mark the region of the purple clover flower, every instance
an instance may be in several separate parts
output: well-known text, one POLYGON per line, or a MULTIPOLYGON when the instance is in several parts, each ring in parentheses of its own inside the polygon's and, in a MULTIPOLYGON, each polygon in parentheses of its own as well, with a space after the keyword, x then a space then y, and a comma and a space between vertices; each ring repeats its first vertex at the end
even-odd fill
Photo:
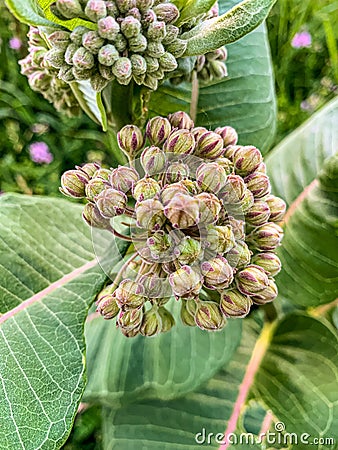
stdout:
POLYGON ((16 51, 20 50, 21 46, 22 46, 22 42, 20 38, 16 37, 12 37, 9 42, 9 46, 12 50, 16 50, 16 51))
POLYGON ((311 34, 307 31, 303 31, 295 34, 292 40, 291 45, 294 48, 299 48, 310 47, 312 43, 312 38, 311 34))
POLYGON ((50 164, 53 160, 54 158, 52 154, 49 150, 49 149, 48 145, 44 142, 35 142, 31 144, 29 148, 30 152, 30 157, 33 162, 40 164, 50 164))

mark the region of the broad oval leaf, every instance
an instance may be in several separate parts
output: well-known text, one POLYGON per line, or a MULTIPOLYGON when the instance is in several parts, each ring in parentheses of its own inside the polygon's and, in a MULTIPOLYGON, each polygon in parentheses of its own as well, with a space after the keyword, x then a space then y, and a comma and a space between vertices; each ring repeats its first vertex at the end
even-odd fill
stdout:
POLYGON ((105 108, 102 102, 102 96, 101 92, 96 92, 91 86, 89 80, 84 81, 79 81, 70 83, 71 88, 79 104, 83 110, 94 122, 99 123, 102 127, 103 131, 107 131, 107 117, 105 108))
POLYGON ((55 23, 47 19, 44 15, 36 0, 6 0, 6 4, 15 17, 22 22, 31 25, 37 26, 58 27, 55 23))

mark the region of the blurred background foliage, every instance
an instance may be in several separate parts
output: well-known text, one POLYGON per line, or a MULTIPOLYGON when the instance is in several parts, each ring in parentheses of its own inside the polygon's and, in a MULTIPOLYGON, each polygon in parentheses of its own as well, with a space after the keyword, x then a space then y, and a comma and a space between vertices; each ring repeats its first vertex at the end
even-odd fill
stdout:
MULTIPOLYGON (((58 195, 59 177, 62 172, 72 167, 80 161, 98 161, 108 166, 116 164, 111 151, 113 137, 102 133, 99 128, 84 115, 71 119, 57 113, 52 106, 39 94, 34 92, 29 88, 26 77, 21 75, 18 63, 27 54, 26 37, 27 27, 18 23, 7 10, 2 0, 0 2, 0 191, 6 192, 11 191, 32 194, 58 195), (35 142, 45 142, 53 156, 53 161, 49 164, 32 162, 29 146, 35 142)), ((279 112, 278 130, 275 144, 338 93, 338 51, 337 47, 338 27, 338 1, 322 0, 278 0, 267 22, 275 73, 279 112), (305 33, 305 41, 297 39, 300 33, 305 33)))

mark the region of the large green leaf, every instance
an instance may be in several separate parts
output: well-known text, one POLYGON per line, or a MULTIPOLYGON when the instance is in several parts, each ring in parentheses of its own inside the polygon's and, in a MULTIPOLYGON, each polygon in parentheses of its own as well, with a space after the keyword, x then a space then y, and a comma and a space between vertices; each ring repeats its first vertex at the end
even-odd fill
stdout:
POLYGON ((0 448, 5 450, 12 449, 59 449, 69 433, 85 384, 85 348, 83 336, 83 328, 88 308, 105 280, 105 276, 98 266, 92 249, 90 231, 81 219, 81 207, 65 200, 57 199, 5 195, 0 198, 0 312, 0 427, 0 448))
POLYGON ((70 85, 75 96, 81 107, 86 114, 94 121, 98 123, 102 126, 103 131, 107 131, 107 118, 105 109, 102 103, 101 93, 96 92, 91 86, 89 80, 84 81, 72 82, 70 85))
POLYGON ((5 0, 7 5, 10 10, 16 17, 16 18, 22 22, 30 25, 39 26, 57 27, 57 25, 51 21, 46 18, 43 13, 36 0, 5 0))

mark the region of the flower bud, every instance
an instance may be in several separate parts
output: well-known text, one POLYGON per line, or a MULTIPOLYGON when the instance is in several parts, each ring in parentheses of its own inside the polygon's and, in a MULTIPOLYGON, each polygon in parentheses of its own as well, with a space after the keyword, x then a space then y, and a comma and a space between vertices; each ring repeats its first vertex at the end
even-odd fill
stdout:
POLYGON ((88 31, 88 28, 82 26, 78 26, 74 28, 70 35, 70 40, 77 46, 81 45, 82 43, 82 35, 88 31))
POLYGON ((112 44, 108 44, 101 47, 98 54, 98 59, 100 64, 110 67, 111 66, 119 59, 119 53, 116 48, 112 44))
POLYGON ((165 206, 164 213, 174 228, 185 229, 195 225, 199 223, 199 201, 196 199, 185 194, 177 193, 171 201, 165 206))
POLYGON ((89 180, 89 178, 83 171, 79 170, 70 170, 62 174, 61 180, 61 186, 60 190, 64 195, 75 198, 81 198, 85 197, 85 187, 89 180))
POLYGON ((113 41, 119 32, 120 30, 120 26, 112 16, 106 16, 108 17, 101 18, 98 22, 98 32, 101 37, 108 40, 113 41))
POLYGON ((245 189, 243 197, 240 202, 240 206, 241 210, 244 214, 247 214, 251 207, 252 208, 254 204, 254 198, 252 193, 249 189, 245 189))
POLYGON ((105 180, 99 177, 97 178, 93 178, 89 180, 85 187, 86 197, 89 201, 94 201, 95 197, 99 195, 101 192, 109 187, 109 183, 105 180))
POLYGON ((80 3, 78 0, 56 0, 56 7, 63 17, 70 19, 78 17, 83 13, 82 10, 80 3))
POLYGON ((198 137, 195 153, 196 156, 203 158, 212 159, 216 159, 222 156, 224 152, 223 141, 222 137, 218 134, 211 131, 207 131, 198 137))
POLYGON ((269 284, 267 288, 255 295, 251 297, 253 302, 254 303, 258 305, 263 305, 267 303, 271 302, 277 297, 278 293, 278 289, 273 279, 269 279, 269 284))
POLYGON ((280 198, 272 195, 265 199, 265 200, 268 205, 270 209, 271 214, 269 220, 272 222, 279 222, 283 220, 286 210, 286 203, 280 198))
POLYGON ((171 127, 170 123, 167 118, 162 117, 158 116, 149 120, 147 124, 146 130, 146 134, 148 138, 153 145, 161 145, 168 137, 171 131, 171 127))
POLYGON ((171 200, 175 198, 177 194, 181 194, 188 195, 189 193, 188 189, 180 182, 176 183, 165 186, 162 190, 161 195, 161 199, 162 203, 166 206, 171 200))
POLYGON ((132 71, 133 75, 142 75, 146 73, 147 69, 147 65, 146 61, 144 57, 138 54, 132 54, 130 58, 132 66, 132 71))
POLYGON ((235 278, 237 287, 242 294, 252 296, 262 292, 262 291, 268 287, 269 283, 268 277, 263 268, 259 266, 253 265, 249 265, 244 269, 238 272, 235 278))
POLYGON ((132 337, 136 336, 139 332, 142 324, 143 314, 142 308, 138 309, 129 309, 125 311, 120 311, 117 320, 117 324, 123 334, 127 337, 132 337))
POLYGON ((166 171, 166 176, 165 178, 166 182, 171 183, 175 183, 180 181, 189 176, 189 166, 181 161, 176 161, 178 162, 174 162, 169 165, 166 171))
POLYGON ((242 268, 247 266, 250 262, 252 253, 247 245, 244 241, 236 241, 235 245, 226 255, 226 257, 231 267, 236 268, 242 268))
POLYGON ((156 194, 160 192, 161 189, 159 183, 155 180, 149 177, 146 177, 141 179, 135 184, 132 192, 134 197, 136 201, 141 202, 148 199, 152 199, 156 194))
POLYGON ((84 80, 88 80, 93 75, 93 71, 92 69, 86 70, 88 69, 79 69, 75 67, 73 67, 72 70, 73 75, 75 79, 79 81, 84 80))
POLYGON ((133 189, 134 186, 139 179, 139 176, 137 172, 134 168, 123 166, 118 166, 118 168, 113 169, 110 176, 110 182, 113 188, 119 191, 126 193, 133 189))
MULTIPOLYGON (((144 56, 147 66, 147 71, 152 73, 157 71, 159 68, 159 62, 157 58, 153 58, 147 55, 144 56)), ((168 120, 164 118, 159 116, 158 116, 157 119, 168 120)), ((171 126, 167 134, 168 136, 171 130, 171 126)))
POLYGON ((143 12, 148 10, 149 9, 153 6, 154 2, 153 0, 136 0, 136 5, 139 10, 143 12))
POLYGON ((180 264, 187 265, 193 264, 200 256, 202 252, 202 250, 200 242, 193 238, 189 236, 185 236, 174 249, 174 253, 180 263, 180 264))
POLYGON ((63 58, 64 60, 67 64, 72 66, 73 64, 73 57, 75 53, 78 49, 80 47, 76 44, 74 43, 70 43, 72 44, 69 44, 64 54, 63 58))
POLYGON ((252 300, 246 295, 241 294, 238 290, 234 289, 222 291, 221 296, 220 308, 225 317, 230 318, 228 317, 239 318, 243 318, 249 314, 252 304, 252 300))
POLYGON ((128 42, 127 40, 122 33, 118 33, 114 39, 114 44, 117 50, 121 53, 122 53, 126 50, 128 46, 128 42))
POLYGON ((79 69, 83 69, 88 70, 95 66, 94 65, 95 63, 93 54, 87 50, 83 47, 79 47, 75 52, 73 56, 72 61, 75 67, 79 69))
POLYGON ((252 263, 261 267, 266 271, 269 277, 273 277, 275 276, 280 272, 281 268, 281 262, 278 256, 274 253, 268 252, 264 252, 266 253, 259 253, 255 255, 252 259, 252 263))
POLYGON ((209 61, 208 66, 209 71, 212 78, 213 79, 221 79, 228 76, 227 66, 226 65, 223 61, 213 60, 214 61, 209 61))
POLYGON ((204 285, 208 288, 214 290, 220 290, 229 287, 233 280, 233 271, 227 260, 223 257, 218 255, 214 258, 208 261, 204 261, 201 265, 201 271, 204 278, 204 285))
POLYGON ((226 147, 225 151, 223 156, 227 158, 232 162, 233 162, 234 156, 237 150, 241 148, 241 146, 237 145, 230 145, 226 147))
POLYGON ((195 140, 191 132, 187 130, 183 129, 173 130, 169 135, 163 147, 166 152, 185 155, 193 153, 195 146, 195 140))
POLYGON ((121 30, 125 37, 127 38, 131 38, 136 36, 140 33, 141 29, 141 23, 136 19, 132 16, 127 15, 124 19, 122 19, 120 26, 121 26, 121 30))
POLYGON ((129 47, 130 51, 138 53, 144 52, 147 49, 148 43, 147 39, 142 34, 138 34, 138 35, 132 38, 129 38, 129 47))
POLYGON ((162 319, 159 313, 158 314, 158 309, 157 305, 153 305, 152 308, 144 313, 142 324, 140 331, 143 336, 155 336, 161 333, 162 327, 162 319))
POLYGON ((92 227, 98 228, 101 229, 109 229, 110 227, 110 220, 103 217, 100 213, 97 207, 97 206, 92 203, 89 203, 85 205, 83 212, 83 218, 86 222, 86 223, 92 227))
POLYGON ((186 41, 179 39, 175 39, 174 41, 166 45, 166 50, 172 54, 175 58, 177 58, 181 57, 184 53, 187 47, 187 41, 186 41))
POLYGON ((206 237, 208 248, 209 249, 219 254, 228 253, 235 245, 235 241, 233 233, 230 225, 218 226, 212 225, 207 226, 207 237, 206 237))
POLYGON ((268 251, 275 250, 279 246, 281 241, 283 237, 283 229, 278 225, 274 223, 269 222, 256 228, 248 237, 248 242, 253 245, 253 247, 260 251, 268 251))
POLYGON ((151 23, 150 22, 147 32, 147 36, 150 40, 159 41, 160 41, 165 37, 166 33, 166 26, 164 21, 155 21, 151 23))
POLYGON ((164 57, 161 65, 161 59, 159 62, 162 67, 166 60, 171 67, 173 66, 173 69, 168 69, 170 70, 174 70, 177 66, 176 59, 169 53, 167 54, 171 56, 163 56, 166 54, 165 49, 161 42, 155 41, 148 41, 147 48, 147 55, 154 58, 160 58, 164 57))
POLYGON ((167 309, 163 307, 159 307, 158 310, 158 314, 160 315, 162 322, 161 333, 166 332, 170 330, 175 324, 175 320, 173 316, 167 309))
POLYGON ((227 176, 226 183, 222 188, 218 194, 225 204, 232 204, 239 203, 243 199, 246 189, 243 179, 238 175, 233 175, 231 174, 227 176))
POLYGON ((125 210, 127 201, 127 197, 124 193, 111 188, 103 191, 95 198, 95 202, 102 216, 109 219, 118 215, 122 215, 125 210))
POLYGON ((222 207, 222 205, 220 201, 215 195, 210 193, 203 192, 195 196, 195 199, 198 199, 199 203, 200 215, 200 222, 204 224, 208 224, 215 223, 217 220, 222 207))
POLYGON ((129 309, 141 308, 146 301, 144 288, 142 284, 135 281, 129 279, 125 279, 120 283, 118 288, 116 289, 115 294, 118 306, 124 310, 129 309))
POLYGON ((154 11, 159 21, 164 21, 164 22, 169 24, 174 22, 178 19, 179 15, 179 11, 177 7, 173 4, 171 3, 160 3, 153 7, 153 11, 154 11))
POLYGON ((243 176, 246 176, 255 171, 262 162, 262 156, 260 151, 256 147, 250 146, 242 146, 237 149, 234 155, 233 160, 236 173, 243 176))
POLYGON ((219 165, 215 162, 209 163, 203 163, 197 168, 196 173, 196 180, 198 185, 201 189, 206 190, 217 193, 223 188, 227 180, 227 176, 224 168, 219 165))
POLYGON ((93 54, 97 54, 102 46, 104 45, 105 40, 101 37, 99 35, 96 31, 91 30, 82 35, 82 43, 83 47, 84 47, 93 54))
POLYGON ((62 51, 56 48, 52 48, 52 49, 45 53, 44 60, 45 63, 50 66, 54 68, 59 69, 64 65, 64 55, 62 51))
POLYGON ((164 208, 161 202, 152 198, 140 202, 136 206, 135 210, 136 214, 137 226, 152 231, 160 229, 166 220, 163 212, 164 208))
POLYGON ((92 89, 96 92, 101 92, 108 84, 108 80, 102 76, 98 73, 94 73, 90 78, 90 82, 92 89))
POLYGON ((160 278, 155 272, 149 272, 139 278, 139 282, 144 286, 145 292, 146 297, 157 304, 161 304, 162 305, 166 303, 169 299, 168 297, 172 296, 171 288, 166 289, 166 287, 164 287, 163 278, 160 278), (159 298, 163 296, 167 296, 167 298, 159 298))
POLYGON ((97 303, 97 307, 96 311, 103 316, 103 318, 107 320, 116 317, 120 310, 117 304, 115 295, 114 294, 110 294, 110 295, 103 296, 97 303))
POLYGON ((247 187, 252 193, 255 199, 263 198, 264 197, 270 193, 271 188, 269 179, 267 175, 259 172, 254 172, 245 178, 245 182, 247 186, 247 187))
POLYGON ((202 287, 202 279, 201 275, 194 270, 188 265, 184 265, 179 269, 169 275, 169 282, 172 288, 173 293, 178 297, 189 298, 193 297, 198 295, 202 287))
POLYGON ((160 174, 165 167, 166 159, 165 153, 160 148, 155 146, 147 147, 143 150, 141 155, 140 160, 142 166, 144 170, 147 175, 151 175, 160 174))
MULTIPOLYGON (((132 74, 132 65, 130 59, 126 57, 122 57, 117 60, 112 69, 113 74, 114 74, 120 84, 127 85, 130 81, 132 74)), ((132 125, 128 125, 125 127, 135 127, 132 125)), ((142 138, 142 143, 141 148, 143 144, 143 136, 142 138)), ((115 41, 115 45, 117 49, 116 43, 115 41)))
POLYGON ((172 260, 172 255, 174 243, 172 237, 168 234, 163 231, 164 230, 160 230, 151 235, 147 240, 147 245, 150 250, 151 254, 155 261, 166 262, 172 260))
POLYGON ((177 63, 176 59, 171 53, 167 52, 166 52, 161 56, 160 56, 159 60, 161 68, 166 72, 169 72, 175 70, 177 67, 177 63))
POLYGON ((57 30, 48 36, 48 40, 52 46, 53 47, 63 51, 65 51, 68 46, 70 43, 70 33, 66 31, 61 30, 57 30))
POLYGON ((179 111, 169 115, 168 118, 173 128, 186 129, 190 130, 194 127, 194 123, 188 114, 182 111, 179 111))
POLYGON ((246 220, 250 225, 257 226, 262 225, 267 222, 268 222, 270 215, 270 210, 268 204, 264 201, 257 200, 250 208, 246 213, 246 220))
POLYGON ((203 330, 212 331, 220 330, 225 327, 226 322, 224 317, 221 312, 217 303, 210 301, 201 301, 197 303, 195 317, 195 321, 198 327, 203 330))
POLYGON ((215 159, 217 160, 214 161, 224 169, 227 175, 231 174, 233 171, 233 163, 228 159, 223 157, 215 159))
POLYGON ((71 66, 65 65, 67 66, 64 66, 60 69, 58 74, 58 78, 66 82, 67 83, 69 83, 76 80, 76 79, 73 73, 73 69, 71 66))
POLYGON ((172 43, 178 37, 179 33, 179 28, 171 24, 167 24, 169 25, 166 25, 166 34, 162 41, 162 43, 166 45, 172 43))
POLYGON ((106 17, 107 13, 106 3, 102 0, 89 0, 85 8, 85 13, 90 20, 96 23, 97 22, 102 18, 106 17))
POLYGON ((215 129, 215 132, 221 136, 223 140, 223 145, 224 147, 228 147, 230 145, 236 145, 238 141, 238 135, 235 129, 229 126, 224 126, 226 127, 219 127, 215 129))
POLYGON ((236 240, 244 240, 245 238, 245 223, 243 220, 237 219, 231 216, 227 216, 225 224, 229 224, 231 226, 234 236, 236 240))
POLYGON ((97 172, 100 168, 100 165, 96 163, 87 163, 81 166, 76 166, 76 169, 81 171, 85 173, 89 178, 89 179, 93 177, 97 172))
POLYGON ((134 155, 142 148, 144 141, 143 135, 141 131, 137 126, 133 125, 126 125, 118 132, 117 136, 118 144, 121 150, 130 155, 134 155))
POLYGON ((191 300, 187 300, 181 299, 181 304, 180 317, 183 324, 189 326, 196 326, 195 319, 194 320, 195 315, 196 305, 195 301, 191 300), (191 314, 190 310, 191 308, 188 309, 187 305, 193 303, 194 306, 194 310, 191 314))

